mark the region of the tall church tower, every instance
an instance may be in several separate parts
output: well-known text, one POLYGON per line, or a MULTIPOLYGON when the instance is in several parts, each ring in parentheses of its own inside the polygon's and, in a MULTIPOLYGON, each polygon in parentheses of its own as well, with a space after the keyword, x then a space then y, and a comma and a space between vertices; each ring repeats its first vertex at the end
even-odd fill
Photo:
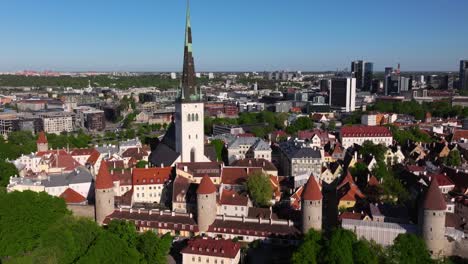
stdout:
POLYGON ((187 6, 184 54, 184 61, 182 79, 179 97, 176 103, 176 111, 175 124, 176 128, 175 143, 175 149, 180 155, 180 162, 203 162, 210 160, 204 156, 204 104, 202 101, 201 93, 196 84, 196 80, 194 62, 192 51, 192 34, 190 18, 190 11, 189 0, 187 6))

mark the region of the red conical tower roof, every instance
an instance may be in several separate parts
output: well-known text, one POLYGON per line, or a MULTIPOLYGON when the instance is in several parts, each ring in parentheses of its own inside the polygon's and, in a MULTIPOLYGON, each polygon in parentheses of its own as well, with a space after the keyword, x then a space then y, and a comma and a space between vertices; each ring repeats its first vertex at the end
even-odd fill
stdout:
POLYGON ((39 144, 46 144, 48 143, 47 138, 44 132, 42 130, 40 133, 39 131, 37 142, 39 144))
POLYGON ((314 176, 312 174, 309 178, 309 179, 304 188, 304 190, 302 196, 303 200, 312 201, 322 200, 322 193, 318 184, 314 176))
POLYGON ((197 194, 203 194, 201 195, 210 194, 216 193, 216 188, 215 186, 208 175, 205 175, 202 179, 199 185, 197 190, 197 194))
POLYGON ((447 206, 447 205, 443 196, 439 188, 439 186, 436 177, 433 177, 430 185, 426 193, 426 195, 424 199, 424 203, 423 205, 425 210, 446 210, 447 206))
POLYGON ((96 184, 95 188, 98 189, 108 189, 113 188, 113 182, 111 174, 110 174, 107 162, 103 160, 101 163, 101 165, 98 173, 96 177, 96 184))

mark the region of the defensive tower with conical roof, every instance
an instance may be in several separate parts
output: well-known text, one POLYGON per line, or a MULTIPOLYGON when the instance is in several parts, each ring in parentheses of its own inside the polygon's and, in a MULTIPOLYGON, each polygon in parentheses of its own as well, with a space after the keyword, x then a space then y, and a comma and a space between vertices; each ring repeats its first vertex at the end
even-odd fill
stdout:
POLYGON ((314 176, 315 175, 311 175, 308 181, 304 187, 301 204, 302 210, 302 230, 304 234, 308 232, 311 228, 319 232, 322 228, 322 200, 323 196, 319 185, 314 176))
POLYGON ((38 138, 36 144, 37 142, 37 151, 40 152, 44 152, 48 151, 48 141, 46 135, 43 131, 42 131, 38 133, 38 138))
POLYGON ((211 179, 207 175, 203 177, 197 190, 197 220, 199 232, 206 232, 211 224, 213 224, 216 218, 217 212, 216 188, 211 179))
POLYGON ((202 162, 209 161, 204 154, 204 105, 201 99, 201 94, 197 88, 192 43, 192 32, 190 16, 190 8, 189 1, 187 2, 186 26, 185 31, 184 58, 183 71, 179 96, 176 103, 175 128, 175 149, 180 155, 180 162, 202 162))
POLYGON ((440 190, 436 177, 433 177, 429 187, 425 195, 423 203, 422 230, 422 236, 426 244, 429 251, 434 258, 444 256, 444 247, 446 242, 445 233, 446 210, 447 206, 444 198, 440 190))
POLYGON ((104 221, 107 216, 113 213, 115 204, 114 203, 114 197, 113 182, 112 177, 109 170, 107 162, 104 159, 101 163, 95 182, 95 208, 96 222, 101 225, 102 225, 104 221))

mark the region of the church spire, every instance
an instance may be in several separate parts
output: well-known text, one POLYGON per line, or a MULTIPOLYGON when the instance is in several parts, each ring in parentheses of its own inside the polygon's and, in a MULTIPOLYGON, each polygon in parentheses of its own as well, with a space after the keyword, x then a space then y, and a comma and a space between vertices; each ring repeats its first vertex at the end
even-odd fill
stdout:
POLYGON ((199 100, 199 96, 197 93, 194 62, 192 50, 192 34, 190 18, 190 4, 189 0, 187 0, 187 4, 186 25, 185 33, 184 56, 184 61, 182 79, 181 95, 181 99, 185 101, 195 101, 199 100))

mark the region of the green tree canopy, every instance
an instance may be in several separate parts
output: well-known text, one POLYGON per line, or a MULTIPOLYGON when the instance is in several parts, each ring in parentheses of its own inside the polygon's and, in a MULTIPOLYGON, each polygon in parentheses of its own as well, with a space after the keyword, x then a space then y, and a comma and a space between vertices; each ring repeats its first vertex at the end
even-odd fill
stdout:
POLYGON ((24 192, 0 193, 0 257, 15 256, 25 253, 32 250, 38 246, 40 237, 60 219, 66 215, 70 214, 66 207, 64 200, 59 198, 50 196, 44 192, 40 193, 36 193, 29 191, 24 192))
POLYGON ((389 258, 395 263, 418 264, 432 263, 429 253, 423 240, 415 235, 411 234, 400 234, 395 240, 393 245, 388 249, 389 258))
POLYGON ((461 157, 460 153, 457 149, 453 149, 449 154, 444 160, 444 164, 447 166, 452 167, 456 167, 461 165, 461 157))
POLYGON ((264 174, 260 172, 255 171, 250 174, 247 180, 246 184, 247 190, 251 198, 257 206, 266 207, 270 206, 270 202, 272 198, 273 194, 273 190, 270 181, 269 176, 264 174))
POLYGON ((338 229, 333 230, 331 235, 329 239, 326 243, 326 253, 323 254, 323 258, 326 263, 341 264, 353 263, 353 244, 357 242, 355 234, 350 231, 338 228, 338 229))
POLYGON ((321 240, 322 238, 320 233, 311 229, 305 236, 299 247, 297 251, 295 251, 292 257, 292 264, 315 264, 320 263, 318 259, 321 252, 321 240))

